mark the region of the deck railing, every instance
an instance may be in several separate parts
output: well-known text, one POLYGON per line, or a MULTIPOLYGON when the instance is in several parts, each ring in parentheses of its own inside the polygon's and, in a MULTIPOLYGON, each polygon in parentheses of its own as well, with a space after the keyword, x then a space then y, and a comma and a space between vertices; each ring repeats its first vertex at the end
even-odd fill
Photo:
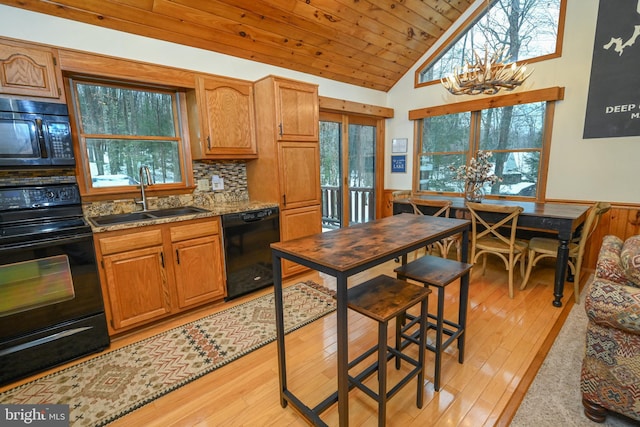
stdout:
MULTIPOLYGON (((350 211, 349 222, 350 224, 367 222, 375 218, 375 209, 374 188, 352 187, 349 190, 349 201, 350 211)), ((330 186, 321 186, 322 198, 322 220, 323 228, 340 228, 340 218, 342 207, 341 200, 341 191, 340 187, 330 186)))

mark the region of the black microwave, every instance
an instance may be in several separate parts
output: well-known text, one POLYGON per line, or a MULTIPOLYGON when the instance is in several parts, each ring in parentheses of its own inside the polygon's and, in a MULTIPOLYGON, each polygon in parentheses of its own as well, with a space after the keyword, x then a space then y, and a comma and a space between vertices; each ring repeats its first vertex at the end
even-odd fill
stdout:
POLYGON ((68 110, 66 104, 0 98, 0 168, 44 167, 57 166, 74 166, 75 163, 68 110))

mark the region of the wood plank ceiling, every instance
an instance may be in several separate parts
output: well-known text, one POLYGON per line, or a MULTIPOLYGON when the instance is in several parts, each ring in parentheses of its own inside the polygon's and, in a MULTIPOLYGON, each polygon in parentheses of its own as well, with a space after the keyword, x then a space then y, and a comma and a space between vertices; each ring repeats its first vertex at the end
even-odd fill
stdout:
POLYGON ((207 50, 294 70, 364 87, 388 91, 474 1, 471 0, 197 0, 0 0, 2 4, 207 50))

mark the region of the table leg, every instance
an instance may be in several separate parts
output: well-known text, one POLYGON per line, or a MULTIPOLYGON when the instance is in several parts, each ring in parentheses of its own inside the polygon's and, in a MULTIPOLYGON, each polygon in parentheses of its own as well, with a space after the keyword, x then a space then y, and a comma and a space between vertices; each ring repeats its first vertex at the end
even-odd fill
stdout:
MULTIPOLYGON (((469 290, 470 272, 466 272, 460 279, 460 295, 459 304, 458 323, 460 328, 464 331, 458 339, 459 363, 463 363, 464 359, 465 348, 467 315, 469 294, 469 290)), ((468 236, 469 232, 466 229, 462 234, 461 261, 467 264, 468 260, 468 236)))
POLYGON ((336 311, 337 319, 337 368, 338 400, 339 426, 348 426, 349 422, 348 394, 349 390, 348 375, 348 341, 347 280, 347 276, 340 274, 337 277, 337 286, 336 293, 337 307, 336 311))
POLYGON ((283 294, 282 285, 281 262, 281 258, 273 254, 272 258, 274 285, 274 297, 276 321, 277 345, 277 349, 279 373, 280 399, 281 405, 284 409, 287 405, 287 401, 284 394, 287 389, 286 380, 286 365, 285 342, 284 317, 283 310, 283 294))
POLYGON ((461 243, 461 262, 466 263, 468 263, 469 241, 469 231, 470 230, 466 229, 462 232, 461 243))
POLYGON ((459 302, 458 323, 460 328, 464 331, 458 339, 459 363, 464 363, 465 343, 467 332, 466 333, 467 314, 469 294, 469 271, 460 278, 460 297, 459 302))
POLYGON ((568 265, 569 252, 568 239, 560 239, 557 253, 556 268, 554 282, 554 300, 552 304, 556 307, 561 307, 564 288, 565 277, 568 265))

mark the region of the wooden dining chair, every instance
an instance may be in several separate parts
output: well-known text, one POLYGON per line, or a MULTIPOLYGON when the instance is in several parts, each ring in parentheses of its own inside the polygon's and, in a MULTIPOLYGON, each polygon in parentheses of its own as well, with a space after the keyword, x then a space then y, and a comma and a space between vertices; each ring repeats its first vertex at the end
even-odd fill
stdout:
MULTIPOLYGON (((451 204, 451 201, 445 200, 425 200, 414 198, 411 190, 399 190, 392 192, 392 200, 406 200, 412 207, 414 214, 421 215, 426 215, 423 211, 419 209, 418 205, 427 207, 428 208, 434 208, 432 213, 429 215, 436 216, 448 217, 451 204)), ((449 251, 453 244, 456 244, 458 260, 460 260, 460 242, 459 237, 453 236, 442 240, 426 247, 426 254, 434 254, 436 250, 440 253, 442 257, 446 258, 449 251)))
POLYGON ((508 272, 509 296, 513 299, 513 274, 516 264, 520 261, 521 277, 525 277, 524 259, 528 245, 527 241, 516 239, 517 222, 523 208, 519 206, 509 206, 467 202, 466 204, 471 215, 472 226, 471 241, 472 239, 471 263, 474 264, 481 255, 483 259, 483 265, 482 274, 486 269, 486 257, 490 254, 496 255, 503 261, 508 272))
MULTIPOLYGON (((416 198, 412 198, 408 201, 413 207, 415 214, 424 215, 430 215, 436 217, 449 217, 450 209, 452 202, 449 200, 425 200, 416 198), (427 209, 422 210, 421 211, 420 207, 423 207, 427 209), (430 213, 425 213, 425 211, 430 213)), ((427 253, 433 255, 437 249, 442 258, 447 258, 451 247, 456 246, 457 260, 461 261, 461 235, 454 236, 451 236, 427 246, 427 253)))
POLYGON ((392 200, 394 201, 396 200, 407 199, 411 198, 412 194, 412 190, 398 190, 392 192, 392 200))
MULTIPOLYGON (((569 243, 569 260, 568 264, 573 277, 574 287, 574 298, 576 305, 580 301, 580 273, 586 244, 598 225, 601 217, 605 213, 610 210, 611 204, 604 202, 596 202, 590 209, 581 231, 578 236, 569 243)), ((525 289, 533 268, 541 259, 548 258, 556 258, 559 242, 557 239, 550 238, 534 237, 529 241, 528 254, 528 263, 525 277, 520 288, 521 290, 525 289)))

